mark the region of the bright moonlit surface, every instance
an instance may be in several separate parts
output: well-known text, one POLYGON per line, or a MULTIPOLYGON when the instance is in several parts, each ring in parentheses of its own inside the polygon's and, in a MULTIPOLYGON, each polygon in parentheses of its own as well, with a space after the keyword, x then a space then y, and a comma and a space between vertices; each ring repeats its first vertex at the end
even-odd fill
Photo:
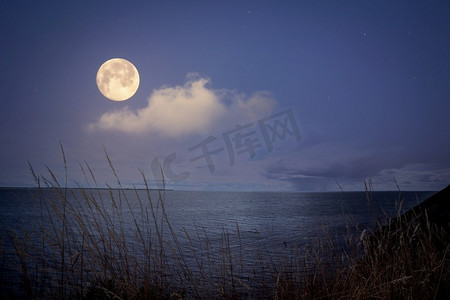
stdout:
POLYGON ((100 92, 107 98, 114 101, 123 101, 128 99, 135 94, 139 86, 139 74, 135 66, 130 62, 121 58, 115 58, 109 60, 102 64, 97 73, 96 81, 100 92))

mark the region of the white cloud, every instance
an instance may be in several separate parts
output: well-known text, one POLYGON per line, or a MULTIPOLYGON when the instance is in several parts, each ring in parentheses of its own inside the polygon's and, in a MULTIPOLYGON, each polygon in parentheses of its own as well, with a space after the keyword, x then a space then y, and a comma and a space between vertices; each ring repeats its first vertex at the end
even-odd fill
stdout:
POLYGON ((267 92, 258 92, 248 99, 243 95, 231 90, 215 90, 209 87, 209 79, 203 78, 193 78, 191 74, 184 86, 164 87, 154 91, 148 100, 147 106, 134 111, 126 107, 120 110, 106 112, 102 114, 97 122, 89 125, 90 130, 110 130, 128 133, 140 133, 155 132, 174 137, 196 133, 205 134, 212 131, 216 125, 226 123, 239 123, 255 121, 259 118, 268 116, 272 111, 276 103, 267 92))

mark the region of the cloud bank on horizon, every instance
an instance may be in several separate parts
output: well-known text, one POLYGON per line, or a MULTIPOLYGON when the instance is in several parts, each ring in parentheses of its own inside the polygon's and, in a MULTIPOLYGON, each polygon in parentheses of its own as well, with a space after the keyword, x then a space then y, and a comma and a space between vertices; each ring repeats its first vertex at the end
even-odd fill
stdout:
POLYGON ((188 74, 186 82, 183 86, 168 87, 164 86, 153 91, 145 107, 133 111, 127 106, 118 110, 108 111, 102 114, 96 122, 89 124, 88 129, 92 131, 102 130, 115 131, 131 134, 138 134, 154 132, 171 137, 194 134, 206 134, 219 125, 226 125, 244 121, 253 122, 262 117, 269 115, 273 110, 277 101, 271 97, 270 93, 262 91, 254 93, 250 98, 231 89, 222 89, 218 90, 210 88, 210 79, 196 76, 195 74, 188 74))

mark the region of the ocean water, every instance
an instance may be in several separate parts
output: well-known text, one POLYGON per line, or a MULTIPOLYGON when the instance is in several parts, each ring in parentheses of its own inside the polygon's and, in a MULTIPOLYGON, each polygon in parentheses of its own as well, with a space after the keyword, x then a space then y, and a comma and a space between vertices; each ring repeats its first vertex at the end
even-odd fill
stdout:
MULTIPOLYGON (((303 240, 315 235, 315 230, 325 226, 331 232, 345 232, 349 225, 357 225, 361 228, 373 229, 376 221, 392 217, 413 207, 435 192, 372 192, 368 195, 364 192, 334 192, 312 193, 290 192, 206 192, 184 191, 151 191, 151 196, 158 217, 162 208, 157 207, 159 196, 164 199, 165 212, 174 230, 179 233, 185 231, 192 233, 199 228, 212 235, 221 235, 224 231, 235 232, 238 225, 244 244, 251 243, 253 234, 257 234, 262 240, 279 243, 301 244, 303 240)), ((38 195, 37 189, 1 188, 0 193, 0 219, 7 229, 20 232, 29 230, 41 219, 37 201, 38 195)), ((125 195, 130 205, 123 204, 125 223, 131 229, 134 225, 130 211, 139 216, 142 208, 137 198, 139 196, 143 205, 147 205, 146 190, 124 190, 125 195)), ((94 190, 93 197, 102 198, 107 211, 112 209, 112 196, 118 204, 121 196, 119 190, 94 190)), ((82 198, 81 192, 75 188, 67 192, 69 201, 82 198)), ((52 191, 44 191, 46 197, 53 197, 52 191)))
MULTIPOLYGON (((373 229, 377 220, 381 221, 408 210, 430 196, 435 192, 349 192, 315 193, 285 192, 205 192, 183 191, 150 191, 150 201, 145 190, 88 190, 70 189, 62 192, 67 196, 67 214, 74 212, 81 216, 85 216, 91 224, 103 219, 101 211, 108 212, 111 228, 124 228, 120 233, 127 237, 127 246, 138 256, 140 252, 137 241, 136 225, 155 233, 155 225, 168 240, 172 240, 170 229, 175 233, 180 250, 188 264, 196 265, 192 248, 200 259, 204 255, 206 247, 212 251, 223 249, 225 244, 233 251, 239 251, 248 274, 258 257, 272 257, 281 253, 291 253, 295 249, 300 249, 314 242, 324 231, 333 239, 338 241, 350 235, 357 235, 364 229, 369 230, 373 229), (94 197, 100 209, 94 213, 83 199, 94 197), (156 225, 151 214, 151 206, 155 215, 156 225), (165 220, 169 220, 170 228, 165 220)), ((14 259, 14 250, 5 230, 19 238, 27 239, 29 247, 28 251, 33 252, 33 244, 38 250, 40 241, 39 230, 40 224, 58 229, 62 227, 57 220, 47 217, 55 213, 50 204, 44 205, 42 199, 51 199, 60 197, 51 190, 43 190, 40 195, 37 189, 1 188, 0 193, 0 219, 2 223, 2 271, 8 270, 8 261, 14 259)), ((90 234, 95 235, 95 226, 91 227, 90 234)), ((81 238, 74 229, 72 236, 81 238)))

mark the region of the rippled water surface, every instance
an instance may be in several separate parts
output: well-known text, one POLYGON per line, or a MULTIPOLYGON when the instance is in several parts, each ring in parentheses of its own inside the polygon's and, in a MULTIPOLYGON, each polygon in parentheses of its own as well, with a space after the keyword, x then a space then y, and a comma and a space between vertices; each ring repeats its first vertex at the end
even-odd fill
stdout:
MULTIPOLYGON (((410 208, 430 196, 432 192, 371 192, 369 200, 365 192, 299 193, 291 192, 203 192, 181 191, 150 191, 158 219, 160 209, 157 199, 162 196, 168 218, 176 233, 181 233, 185 230, 193 234, 200 229, 213 237, 226 231, 232 233, 239 227, 242 243, 252 245, 256 240, 265 241, 267 245, 288 243, 292 245, 298 245, 315 234, 323 225, 331 232, 346 232, 348 225, 359 224, 361 228, 373 227, 375 220, 395 216, 399 209, 403 211, 410 208)), ((7 229, 18 230, 29 229, 39 220, 38 197, 36 189, 0 189, 0 218, 7 229)), ((130 211, 138 217, 142 209, 135 190, 126 190, 125 195, 131 208, 122 203, 125 223, 132 230, 134 225, 130 211)), ((102 198, 105 209, 112 209, 111 195, 119 204, 119 191, 95 190, 92 195, 98 199, 102 198)), ((74 197, 83 198, 79 190, 69 190, 69 201, 74 197)), ((144 206, 148 204, 145 191, 139 189, 138 194, 144 206)), ((53 192, 47 191, 46 197, 51 197, 53 192)))
MULTIPOLYGON (((155 232, 151 211, 152 206, 158 224, 164 224, 158 229, 170 240, 170 229, 163 220, 163 206, 169 222, 178 239, 181 251, 188 262, 193 264, 192 247, 200 257, 208 244, 209 249, 221 249, 224 245, 224 236, 229 235, 229 247, 238 249, 243 256, 243 264, 250 268, 259 255, 269 255, 283 251, 290 251, 301 248, 311 242, 325 230, 332 238, 340 239, 357 232, 354 227, 372 229, 377 221, 393 216, 414 206, 433 194, 433 192, 374 192, 367 194, 363 192, 304 193, 292 192, 206 192, 180 191, 150 191, 150 203, 145 190, 85 190, 71 189, 63 192, 67 197, 67 212, 74 212, 89 219, 90 224, 94 224, 97 218, 102 222, 102 214, 106 212, 113 227, 124 228, 123 233, 127 238, 127 243, 137 256, 140 252, 136 241, 137 235, 136 224, 142 228, 151 227, 148 232, 155 232), (89 214, 89 205, 83 200, 94 196, 101 210, 89 214)), ((51 207, 45 205, 39 198, 52 199, 60 196, 51 190, 42 190, 40 196, 36 189, 2 188, 0 192, 0 218, 4 227, 12 234, 29 239, 30 245, 39 244, 39 233, 26 236, 27 232, 39 232, 40 223, 58 228, 42 211, 53 213, 51 207)), ((9 259, 11 245, 3 233, 3 263, 9 259)), ((90 231, 92 235, 96 234, 93 225, 90 231)), ((73 236, 77 238, 76 232, 73 236)))

